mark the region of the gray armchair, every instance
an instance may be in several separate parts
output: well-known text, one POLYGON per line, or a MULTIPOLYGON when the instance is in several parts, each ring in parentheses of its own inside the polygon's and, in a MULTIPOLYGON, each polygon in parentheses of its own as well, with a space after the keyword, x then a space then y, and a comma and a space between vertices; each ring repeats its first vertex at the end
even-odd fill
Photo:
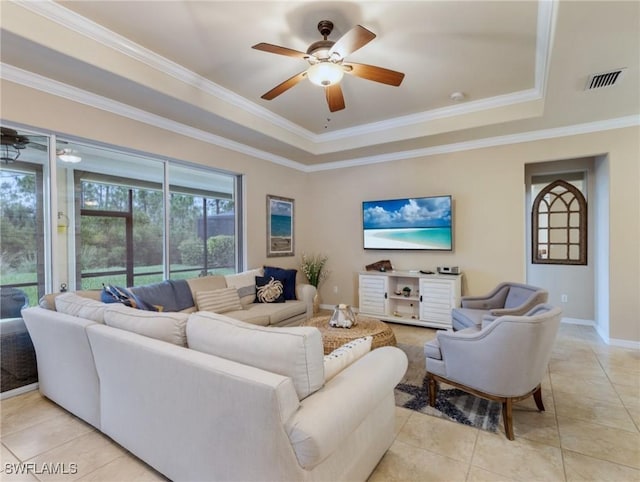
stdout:
POLYGON ((548 292, 542 288, 525 284, 510 282, 503 282, 486 295, 480 296, 465 296, 461 298, 461 308, 453 308, 452 313, 452 326, 455 331, 475 326, 480 327, 484 324, 495 320, 498 316, 509 315, 522 315, 537 305, 548 302, 548 292))
POLYGON ((538 410, 544 411, 541 390, 541 381, 546 371, 560 322, 561 310, 546 303, 535 307, 523 316, 501 316, 482 328, 473 327, 456 332, 438 332, 435 339, 425 344, 425 351, 430 405, 435 406, 438 383, 443 382, 483 398, 501 402, 505 432, 508 439, 513 440, 512 405, 516 402, 533 395, 538 410))

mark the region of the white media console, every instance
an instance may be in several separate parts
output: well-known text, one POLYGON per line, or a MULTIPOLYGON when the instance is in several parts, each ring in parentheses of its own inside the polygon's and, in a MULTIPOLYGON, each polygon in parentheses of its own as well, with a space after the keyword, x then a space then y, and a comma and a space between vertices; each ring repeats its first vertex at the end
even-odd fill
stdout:
POLYGON ((430 327, 447 329, 451 328, 451 309, 460 305, 462 274, 456 275, 426 274, 410 271, 389 271, 385 272, 367 271, 359 274, 359 314, 373 317, 386 321, 430 327))

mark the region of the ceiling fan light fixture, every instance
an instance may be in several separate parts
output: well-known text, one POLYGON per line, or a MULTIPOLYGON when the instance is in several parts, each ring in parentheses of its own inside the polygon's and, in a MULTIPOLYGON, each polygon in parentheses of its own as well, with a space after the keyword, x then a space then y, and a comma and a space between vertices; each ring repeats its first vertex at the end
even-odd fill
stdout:
POLYGON ((29 140, 26 136, 20 135, 13 129, 2 127, 1 129, 0 142, 1 146, 0 159, 1 160, 8 164, 16 161, 20 155, 20 150, 25 149, 29 140))
POLYGON ((344 71, 342 67, 334 62, 325 61, 311 65, 307 71, 307 76, 312 83, 319 86, 325 87, 339 83, 344 75, 344 71))

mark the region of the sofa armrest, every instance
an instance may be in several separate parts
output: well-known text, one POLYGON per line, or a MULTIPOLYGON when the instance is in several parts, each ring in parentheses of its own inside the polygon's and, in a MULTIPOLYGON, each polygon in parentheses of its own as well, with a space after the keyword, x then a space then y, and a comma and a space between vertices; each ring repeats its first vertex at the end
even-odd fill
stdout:
POLYGON ((485 295, 477 296, 465 296, 461 298, 461 308, 488 310, 504 307, 504 304, 509 291, 509 286, 503 283, 499 285, 490 292, 485 295))
POLYGON ((531 310, 538 305, 545 303, 547 300, 548 295, 546 291, 538 291, 531 294, 526 300, 526 301, 519 306, 512 308, 500 308, 491 310, 490 314, 496 317, 508 315, 518 316, 527 314, 531 310))
POLYGON ((317 291, 315 287, 309 284, 298 283, 300 284, 296 284, 296 295, 297 299, 305 302, 306 306, 306 310, 307 320, 313 316, 313 299, 317 291))
POLYGON ((328 382, 323 388, 301 401, 301 407, 286 424, 286 429, 300 465, 308 471, 324 460, 336 450, 340 449, 341 444, 362 422, 371 411, 389 395, 393 393, 394 388, 405 374, 408 363, 406 355, 396 347, 382 347, 372 351, 342 371, 328 382))

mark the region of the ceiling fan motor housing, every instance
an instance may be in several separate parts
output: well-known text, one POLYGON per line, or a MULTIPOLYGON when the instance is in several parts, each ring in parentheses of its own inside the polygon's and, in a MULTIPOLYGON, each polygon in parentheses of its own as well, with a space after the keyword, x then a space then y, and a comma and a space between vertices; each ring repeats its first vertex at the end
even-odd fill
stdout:
POLYGON ((315 42, 308 47, 307 52, 310 56, 314 57, 318 60, 324 60, 329 59, 329 52, 331 48, 336 43, 328 40, 321 40, 315 42))

